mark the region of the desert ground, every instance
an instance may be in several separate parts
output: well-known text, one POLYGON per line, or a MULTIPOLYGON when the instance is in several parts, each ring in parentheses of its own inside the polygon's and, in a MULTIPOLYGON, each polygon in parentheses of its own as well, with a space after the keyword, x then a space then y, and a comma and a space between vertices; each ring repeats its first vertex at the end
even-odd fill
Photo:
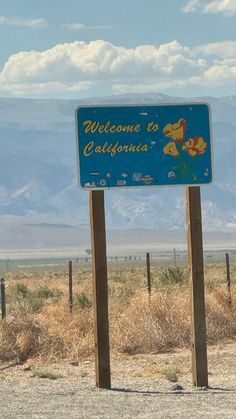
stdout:
POLYGON ((112 390, 96 389, 95 384, 94 363, 92 358, 72 363, 64 362, 49 364, 30 362, 18 366, 1 365, 1 386, 0 395, 1 407, 0 418, 69 418, 155 418, 234 418, 236 409, 236 343, 228 343, 209 347, 208 352, 210 389, 192 387, 191 378, 191 365, 190 354, 188 350, 174 350, 170 353, 160 354, 150 354, 130 356, 112 356, 111 360, 112 380, 112 390), (178 377, 178 383, 183 389, 179 391, 174 390, 176 384, 171 381, 171 373, 176 373, 178 377))
POLYGON ((212 263, 211 257, 205 267, 206 317, 207 324, 209 388, 197 388, 192 385, 190 342, 190 310, 187 268, 183 264, 170 266, 151 266, 152 292, 148 297, 146 279, 146 269, 141 262, 135 266, 109 265, 109 311, 111 358, 111 375, 112 389, 96 389, 95 380, 93 319, 93 297, 91 269, 75 267, 73 271, 73 312, 68 309, 68 270, 51 269, 17 270, 5 273, 7 308, 7 316, 0 326, 1 341, 0 350, 0 417, 5 418, 130 418, 134 417, 167 418, 234 418, 236 409, 236 298, 235 287, 236 265, 231 263, 231 301, 225 279, 226 275, 224 262, 212 263))

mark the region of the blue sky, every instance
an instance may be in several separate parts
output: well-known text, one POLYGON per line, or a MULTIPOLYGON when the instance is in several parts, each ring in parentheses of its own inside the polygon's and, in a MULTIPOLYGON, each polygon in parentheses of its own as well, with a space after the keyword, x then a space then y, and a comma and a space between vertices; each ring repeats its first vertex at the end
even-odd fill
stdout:
POLYGON ((75 98, 130 93, 160 92, 171 95, 196 97, 208 95, 219 96, 236 94, 236 0, 66 0, 0 0, 0 97, 64 98, 75 98))

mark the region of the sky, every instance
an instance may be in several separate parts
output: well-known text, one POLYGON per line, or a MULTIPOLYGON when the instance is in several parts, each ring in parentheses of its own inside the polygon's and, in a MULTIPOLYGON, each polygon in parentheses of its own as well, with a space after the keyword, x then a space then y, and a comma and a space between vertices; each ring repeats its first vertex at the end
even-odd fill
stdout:
POLYGON ((174 96, 188 97, 211 96, 227 96, 236 95, 236 0, 73 0, 0 0, 0 97, 48 98, 79 98, 119 94, 150 93, 156 92, 174 96))

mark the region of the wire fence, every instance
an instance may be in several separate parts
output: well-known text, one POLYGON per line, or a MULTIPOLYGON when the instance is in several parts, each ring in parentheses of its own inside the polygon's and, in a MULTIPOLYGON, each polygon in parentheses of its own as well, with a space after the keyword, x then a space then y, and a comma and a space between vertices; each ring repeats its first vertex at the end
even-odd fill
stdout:
MULTIPOLYGON (((52 298, 55 303, 62 296, 67 298, 70 311, 75 303, 86 307, 91 305, 93 300, 92 277, 92 264, 91 253, 74 258, 63 257, 59 258, 12 259, 8 258, 0 260, 0 276, 1 280, 0 297, 2 312, 2 319, 6 319, 6 313, 14 313, 16 297, 21 300, 27 297, 27 300, 36 311, 48 298, 52 298)), ((141 254, 118 254, 108 255, 108 266, 109 288, 110 295, 114 295, 119 299, 128 300, 138 287, 145 288, 150 296, 153 291, 165 289, 167 285, 173 287, 180 285, 184 288, 188 288, 187 274, 188 270, 187 252, 174 250, 167 252, 156 252, 141 254)), ((223 285, 228 293, 230 304, 232 304, 232 297, 235 293, 236 277, 236 252, 214 251, 216 252, 205 252, 205 281, 207 288, 216 286, 223 285)))
MULTIPOLYGON (((3 275, 8 272, 25 271, 43 271, 47 270, 52 271, 60 271, 64 272, 68 270, 68 260, 73 261, 73 266, 77 269, 81 268, 82 269, 86 268, 90 269, 92 261, 91 252, 87 252, 89 253, 79 254, 75 257, 67 256, 32 258, 33 257, 17 258, 0 258, 0 274, 3 275)), ((174 265, 175 266, 187 266, 188 260, 187 251, 174 249, 163 251, 154 251, 146 250, 150 255, 151 266, 153 267, 174 265)), ((114 268, 119 267, 123 268, 138 267, 144 266, 146 262, 146 252, 139 252, 135 253, 131 252, 123 253, 108 253, 107 258, 108 267, 114 268)), ((223 250, 210 250, 204 252, 204 265, 225 263, 225 254, 228 253, 230 257, 230 264, 236 263, 236 250, 221 249, 223 250)))

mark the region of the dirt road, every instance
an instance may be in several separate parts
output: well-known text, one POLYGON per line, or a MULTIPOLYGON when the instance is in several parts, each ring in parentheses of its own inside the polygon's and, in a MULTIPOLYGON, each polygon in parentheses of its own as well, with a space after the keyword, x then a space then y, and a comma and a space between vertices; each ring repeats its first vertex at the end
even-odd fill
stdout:
POLYGON ((77 366, 68 363, 48 365, 39 365, 31 363, 15 366, 2 365, 0 372, 0 418, 38 418, 42 419, 100 418, 221 418, 236 418, 236 343, 216 347, 208 349, 209 359, 209 381, 210 389, 197 389, 192 387, 191 380, 191 368, 189 351, 178 351, 169 354, 147 355, 127 357, 112 357, 111 363, 112 371, 112 390, 100 390, 95 388, 93 360, 87 361, 79 361, 77 366), (183 390, 177 392, 173 388, 173 379, 177 379, 183 390), (56 379, 39 378, 42 373, 56 379))

